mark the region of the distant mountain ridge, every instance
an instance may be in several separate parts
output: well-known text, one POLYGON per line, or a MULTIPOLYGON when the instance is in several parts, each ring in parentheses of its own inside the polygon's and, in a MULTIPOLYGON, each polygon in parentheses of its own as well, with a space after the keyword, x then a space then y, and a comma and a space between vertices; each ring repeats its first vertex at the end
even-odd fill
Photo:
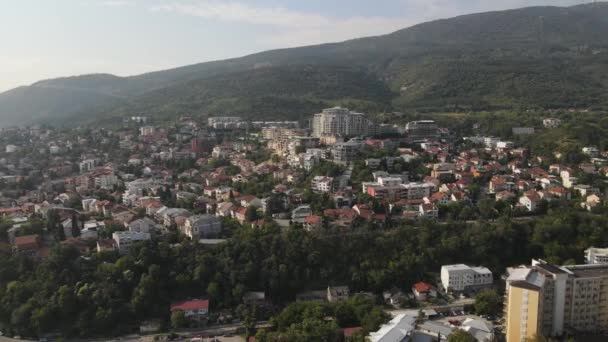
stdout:
POLYGON ((47 80, 0 94, 0 125, 21 124, 40 121, 57 122, 68 119, 72 122, 112 119, 119 116, 145 113, 167 117, 182 114, 236 114, 254 118, 296 118, 328 105, 345 104, 357 109, 374 111, 391 110, 467 110, 523 107, 608 107, 608 3, 597 3, 571 7, 534 7, 505 11, 474 14, 424 23, 383 36, 356 39, 344 42, 269 51, 238 58, 204 63, 129 77, 121 77, 105 74, 88 75, 47 80))

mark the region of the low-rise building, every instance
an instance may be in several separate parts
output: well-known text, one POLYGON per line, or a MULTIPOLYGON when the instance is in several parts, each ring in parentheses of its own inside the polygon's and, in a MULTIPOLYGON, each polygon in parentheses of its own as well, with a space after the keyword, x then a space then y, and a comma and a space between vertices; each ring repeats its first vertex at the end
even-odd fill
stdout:
POLYGON ((315 192, 331 192, 333 188, 333 183, 334 179, 331 177, 319 176, 315 176, 317 177, 314 177, 311 183, 311 190, 315 192))
POLYGON ((411 311, 406 313, 402 313, 395 316, 389 323, 382 325, 378 331, 370 333, 369 337, 369 341, 374 342, 409 342, 413 337, 414 332, 418 315, 417 311, 411 311))
POLYGON ((491 271, 484 267, 471 267, 464 264, 456 264, 452 265, 444 265, 441 269, 441 282, 443 287, 446 292, 451 291, 457 292, 470 291, 474 291, 486 287, 491 287, 493 283, 493 276, 491 271))
POLYGON ((115 242, 116 247, 121 254, 127 254, 133 245, 138 242, 150 240, 151 237, 149 233, 136 232, 124 231, 118 232, 113 232, 112 237, 115 242))
POLYGON ((194 240, 199 239, 205 237, 211 237, 219 235, 222 229, 222 224, 220 219, 215 216, 211 215, 196 215, 187 218, 182 229, 182 233, 194 240))
POLYGON ((608 248, 596 248, 592 247, 585 250, 585 263, 588 264, 608 264, 608 248))
POLYGON ((186 301, 178 302, 172 304, 170 309, 171 313, 179 311, 183 312, 186 319, 200 323, 208 318, 209 312, 209 300, 194 299, 186 301))
POLYGON ((412 292, 417 300, 424 301, 431 297, 436 297, 437 295, 436 289, 430 284, 425 282, 417 282, 419 283, 415 283, 412 287, 412 292))

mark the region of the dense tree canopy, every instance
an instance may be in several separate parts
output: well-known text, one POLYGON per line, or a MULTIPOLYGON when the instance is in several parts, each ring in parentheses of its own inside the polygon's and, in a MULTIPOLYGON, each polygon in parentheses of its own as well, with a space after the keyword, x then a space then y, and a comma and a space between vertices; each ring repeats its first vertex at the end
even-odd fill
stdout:
MULTIPOLYGON (((132 249, 129 255, 102 253, 81 258, 77 250, 67 247, 55 247, 48 258, 38 264, 26 258, 3 252, 0 261, 0 321, 7 332, 27 336, 58 332, 71 336, 87 336, 119 334, 134 331, 142 320, 161 319, 168 327, 172 322, 169 311, 169 302, 191 298, 211 298, 211 311, 237 307, 246 291, 264 291, 269 299, 279 305, 293 301, 297 292, 315 289, 325 289, 329 285, 348 285, 353 292, 368 291, 378 294, 394 286, 407 289, 416 281, 434 279, 430 272, 437 272, 442 264, 462 262, 487 266, 498 276, 508 266, 526 263, 533 257, 542 257, 552 262, 583 261, 583 250, 589 246, 608 245, 608 218, 590 213, 562 210, 531 220, 516 221, 504 219, 491 223, 423 223, 416 226, 403 225, 386 231, 364 225, 347 232, 324 229, 316 233, 307 232, 299 228, 280 229, 271 225, 261 229, 237 228, 227 243, 211 248, 187 242, 173 246, 162 240, 150 241, 132 249)), ((301 331, 308 325, 321 325, 331 332, 335 328, 358 323, 369 330, 383 320, 383 316, 372 308, 366 310, 366 318, 351 305, 331 307, 336 318, 335 322, 316 321, 291 323, 289 313, 297 309, 297 305, 276 318, 278 331, 301 331)))

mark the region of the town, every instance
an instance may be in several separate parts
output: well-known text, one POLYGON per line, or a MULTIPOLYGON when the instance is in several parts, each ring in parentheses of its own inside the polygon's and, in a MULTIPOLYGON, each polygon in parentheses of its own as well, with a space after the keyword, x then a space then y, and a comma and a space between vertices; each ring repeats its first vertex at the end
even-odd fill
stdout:
MULTIPOLYGON (((233 243, 246 231, 276 235, 301 233, 322 238, 351 239, 360 232, 389 232, 403 225, 411 225, 414 235, 418 225, 431 225, 438 229, 454 229, 451 225, 492 224, 504 218, 524 224, 566 209, 589 215, 603 211, 605 194, 596 183, 608 174, 608 152, 589 145, 580 149, 576 164, 556 151, 552 160, 512 141, 489 135, 460 136, 433 120, 410 121, 402 125, 376 124, 367 115, 339 107, 326 109, 303 122, 254 122, 235 117, 210 117, 203 121, 184 116, 170 124, 156 124, 147 116, 128 117, 115 128, 54 129, 40 126, 2 129, 0 138, 5 147, 0 159, 1 225, 2 248, 17 263, 27 259, 33 269, 68 258, 123 263, 124 272, 129 272, 130 263, 150 265, 136 281, 141 301, 130 304, 152 309, 135 319, 140 334, 155 334, 164 331, 190 331, 192 337, 231 323, 249 338, 264 341, 277 327, 267 321, 292 302, 335 305, 366 306, 379 317, 361 314, 350 319, 336 318, 346 341, 434 341, 465 331, 481 342, 502 336, 511 342, 539 336, 561 336, 570 332, 594 333, 607 331, 608 250, 583 245, 585 264, 575 265, 568 260, 533 260, 531 264, 507 264, 508 268, 496 269, 497 262, 469 265, 470 257, 451 256, 452 263, 420 272, 408 283, 394 283, 389 287, 329 282, 305 289, 306 279, 289 287, 298 293, 272 293, 282 283, 228 289, 237 300, 221 297, 217 278, 205 288, 195 288, 151 304, 157 298, 138 287, 161 276, 156 260, 169 250, 150 251, 167 242, 168 249, 197 248, 214 251, 233 243)), ((14 310, 27 310, 22 307, 8 307, 8 325, 3 327, 14 335, 49 336, 60 332, 52 326, 17 320, 14 310)), ((539 127, 512 127, 512 136, 523 137, 558 128, 562 120, 547 116, 539 127)), ((205 272, 194 265, 171 282, 185 283, 205 272)), ((73 290, 94 296, 94 283, 73 290)), ((259 259, 230 261, 249 264, 252 271, 259 259)), ((126 333, 109 329, 95 334, 126 333)), ((207 268, 216 268, 202 259, 196 260, 207 268)), ((17 275, 3 275, 18 282, 17 275)), ((333 279, 329 273, 317 279, 333 279)))

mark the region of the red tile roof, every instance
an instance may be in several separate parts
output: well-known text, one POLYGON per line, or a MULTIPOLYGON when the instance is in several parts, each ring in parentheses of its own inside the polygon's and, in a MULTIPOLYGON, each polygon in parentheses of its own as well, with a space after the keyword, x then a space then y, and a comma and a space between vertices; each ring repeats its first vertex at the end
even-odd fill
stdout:
POLYGON ((362 328, 360 327, 353 327, 349 328, 345 328, 343 329, 343 333, 345 337, 349 337, 357 333, 362 331, 362 328))
POLYGON ((314 216, 309 216, 305 218, 305 222, 309 224, 317 224, 321 222, 322 218, 320 216, 316 216, 312 215, 314 216))
POLYGON ((171 311, 188 311, 193 310, 208 309, 209 307, 209 300, 191 300, 189 301, 185 301, 171 304, 171 311))
POLYGON ((429 292, 432 288, 433 287, 432 285, 425 282, 418 282, 412 286, 418 293, 422 293, 429 292))
POLYGON ((19 248, 35 248, 39 247, 40 241, 40 236, 38 235, 27 235, 23 236, 15 237, 14 244, 19 248))

